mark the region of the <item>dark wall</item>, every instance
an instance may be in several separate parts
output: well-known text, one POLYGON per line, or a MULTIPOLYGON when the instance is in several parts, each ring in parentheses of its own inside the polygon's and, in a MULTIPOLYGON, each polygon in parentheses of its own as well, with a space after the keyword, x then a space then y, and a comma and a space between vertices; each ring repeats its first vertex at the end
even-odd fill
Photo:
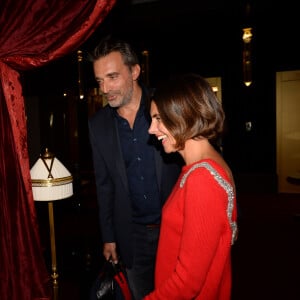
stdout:
MULTIPOLYGON (((271 1, 241 1, 237 4, 229 4, 225 1, 214 1, 204 6, 197 1, 188 0, 185 7, 180 6, 181 1, 161 1, 140 5, 128 5, 128 1, 120 1, 87 42, 81 48, 85 54, 93 49, 101 37, 108 33, 112 33, 128 40, 135 46, 139 53, 146 49, 150 52, 150 84, 154 86, 167 75, 176 72, 196 72, 206 77, 222 76, 222 99, 227 118, 226 135, 224 139, 224 155, 236 175, 237 184, 240 190, 253 190, 276 191, 276 88, 275 83, 277 71, 300 69, 299 50, 297 39, 299 26, 296 15, 296 9, 288 0, 284 3, 276 4, 271 1), (253 84, 249 87, 245 87, 242 80, 242 27, 253 27, 252 55, 253 73, 253 84), (250 131, 246 131, 246 125, 250 121, 252 126, 250 131)), ((25 94, 36 96, 46 94, 61 94, 64 89, 69 89, 75 96, 77 91, 78 70, 76 52, 34 72, 27 72, 24 76, 25 94)), ((91 65, 85 60, 84 67, 84 87, 87 91, 95 85, 91 65)), ((81 115, 86 111, 81 107, 79 113, 82 119, 79 132, 84 135, 86 117, 81 115)), ((79 100, 74 99, 74 105, 78 105, 79 100)), ((59 107, 61 102, 53 100, 59 107)), ((89 143, 83 138, 83 143, 89 143)), ((79 141, 80 148, 84 147, 79 141)))

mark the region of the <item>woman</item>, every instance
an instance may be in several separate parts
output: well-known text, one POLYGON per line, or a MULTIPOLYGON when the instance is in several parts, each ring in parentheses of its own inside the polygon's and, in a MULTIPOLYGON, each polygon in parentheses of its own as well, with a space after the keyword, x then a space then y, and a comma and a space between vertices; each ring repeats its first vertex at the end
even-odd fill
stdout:
POLYGON ((151 115, 152 121, 148 132, 155 135, 161 141, 166 153, 179 152, 184 159, 185 165, 173 190, 163 208, 161 229, 156 261, 155 278, 155 289, 143 299, 145 300, 158 299, 182 299, 229 300, 231 295, 231 246, 236 239, 237 227, 236 223, 237 215, 235 196, 234 180, 230 169, 214 145, 222 133, 224 121, 224 113, 221 105, 212 90, 208 82, 199 75, 191 74, 185 74, 171 79, 156 90, 151 106, 151 115))

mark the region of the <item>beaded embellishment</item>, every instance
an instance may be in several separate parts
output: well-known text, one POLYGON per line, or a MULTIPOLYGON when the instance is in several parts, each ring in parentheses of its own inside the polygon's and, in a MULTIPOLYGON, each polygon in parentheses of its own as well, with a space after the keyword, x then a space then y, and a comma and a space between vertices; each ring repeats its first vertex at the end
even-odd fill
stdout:
POLYGON ((232 232, 231 245, 233 245, 236 239, 237 233, 237 224, 236 222, 232 220, 232 215, 234 204, 234 190, 232 186, 225 180, 220 175, 209 163, 205 162, 195 164, 193 167, 190 168, 188 172, 184 174, 180 182, 181 189, 184 185, 189 174, 196 169, 202 167, 206 168, 218 183, 226 192, 228 196, 227 215, 232 232))

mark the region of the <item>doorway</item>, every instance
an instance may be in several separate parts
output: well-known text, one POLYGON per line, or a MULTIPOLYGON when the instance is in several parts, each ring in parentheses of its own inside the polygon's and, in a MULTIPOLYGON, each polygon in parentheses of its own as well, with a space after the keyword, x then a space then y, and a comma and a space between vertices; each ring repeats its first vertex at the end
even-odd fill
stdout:
POLYGON ((300 70, 296 70, 294 71, 284 71, 276 73, 276 124, 277 132, 276 136, 277 140, 277 165, 278 187, 278 193, 300 193, 300 70))

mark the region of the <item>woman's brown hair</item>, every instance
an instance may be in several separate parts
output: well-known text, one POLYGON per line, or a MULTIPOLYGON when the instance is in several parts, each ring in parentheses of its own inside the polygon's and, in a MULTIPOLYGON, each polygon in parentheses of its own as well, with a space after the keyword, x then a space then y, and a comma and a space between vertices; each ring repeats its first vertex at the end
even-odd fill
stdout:
POLYGON ((196 74, 186 74, 182 75, 177 75, 170 78, 157 88, 152 99, 156 104, 162 121, 175 139, 179 150, 184 148, 185 141, 189 139, 197 139, 206 138, 212 143, 218 139, 222 133, 225 116, 222 106, 212 89, 209 83, 202 77, 196 74))

